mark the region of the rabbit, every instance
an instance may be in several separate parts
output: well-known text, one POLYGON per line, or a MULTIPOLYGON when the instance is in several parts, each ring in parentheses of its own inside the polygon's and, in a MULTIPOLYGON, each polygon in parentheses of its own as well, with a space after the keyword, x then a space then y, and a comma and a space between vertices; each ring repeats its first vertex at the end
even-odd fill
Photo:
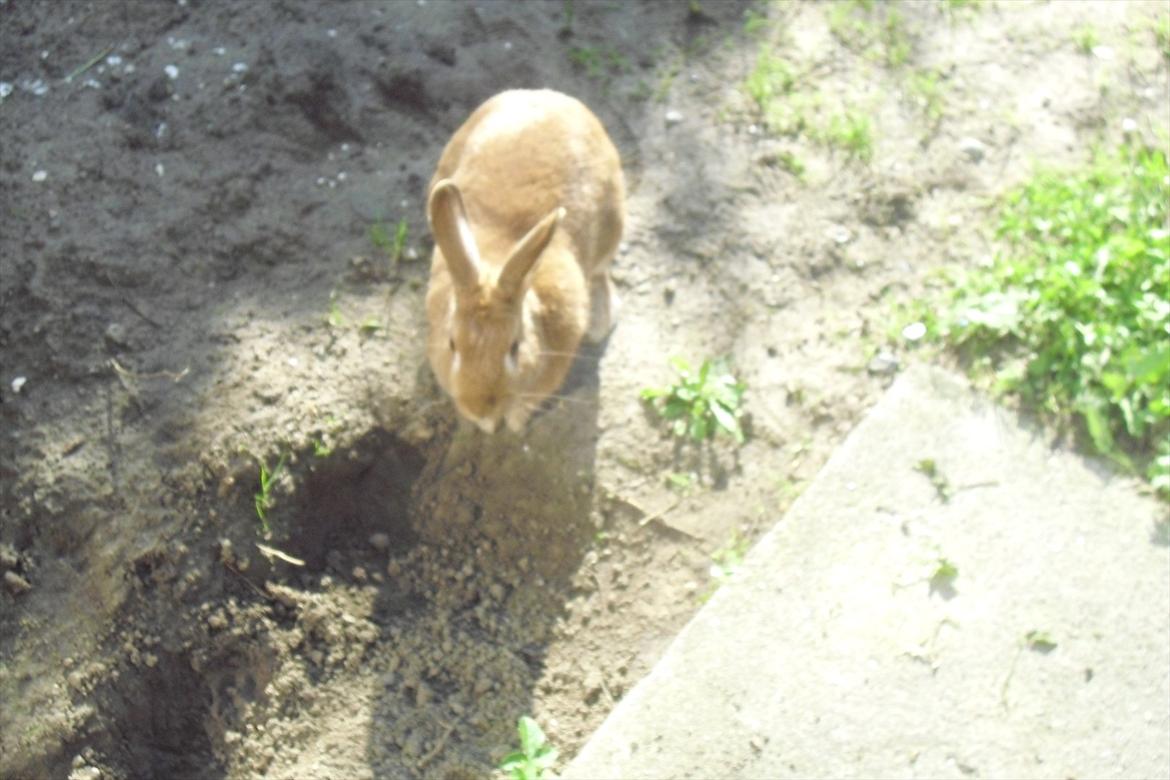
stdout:
POLYGON ((495 95, 475 110, 447 143, 428 188, 427 217, 435 241, 426 300, 429 362, 441 388, 452 398, 459 413, 488 434, 497 431, 503 421, 512 432, 521 433, 535 410, 563 384, 583 337, 597 343, 611 331, 618 303, 609 269, 620 242, 625 219, 625 183, 618 152, 597 117, 579 100, 553 90, 510 90, 495 95))

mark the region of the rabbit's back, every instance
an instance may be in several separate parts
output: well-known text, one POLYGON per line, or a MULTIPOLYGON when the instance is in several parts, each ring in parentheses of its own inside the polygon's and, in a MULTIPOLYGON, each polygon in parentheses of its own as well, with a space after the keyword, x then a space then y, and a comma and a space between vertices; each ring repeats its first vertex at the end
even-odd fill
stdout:
POLYGON ((551 90, 512 90, 498 94, 476 110, 450 140, 441 157, 431 184, 450 177, 462 191, 470 222, 487 259, 500 254, 492 250, 509 248, 550 211, 563 206, 567 212, 561 228, 573 243, 576 257, 586 272, 612 255, 621 233, 624 216, 624 186, 619 155, 600 122, 586 106, 574 98, 551 90))

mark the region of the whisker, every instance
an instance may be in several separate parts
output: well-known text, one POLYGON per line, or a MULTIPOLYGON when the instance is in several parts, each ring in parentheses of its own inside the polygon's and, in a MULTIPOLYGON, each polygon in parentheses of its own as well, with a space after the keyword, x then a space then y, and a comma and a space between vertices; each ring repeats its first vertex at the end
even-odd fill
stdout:
POLYGON ((542 350, 539 354, 542 356, 567 356, 582 360, 587 360, 593 362, 598 362, 601 360, 601 356, 588 356, 578 352, 553 351, 547 350, 542 350))
POLYGON ((573 403, 580 405, 595 406, 600 405, 598 400, 579 399, 569 396, 555 394, 547 395, 536 393, 517 393, 514 397, 524 399, 533 398, 542 400, 548 398, 573 403))

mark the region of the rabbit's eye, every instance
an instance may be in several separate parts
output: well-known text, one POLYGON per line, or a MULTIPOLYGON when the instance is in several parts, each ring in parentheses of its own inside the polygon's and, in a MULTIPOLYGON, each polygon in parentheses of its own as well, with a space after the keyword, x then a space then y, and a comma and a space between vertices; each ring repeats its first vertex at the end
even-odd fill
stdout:
POLYGON ((456 348, 455 343, 453 337, 449 339, 449 346, 451 351, 454 352, 456 348))
POLYGON ((515 360, 518 358, 519 344, 519 340, 517 339, 512 342, 509 353, 512 359, 515 360))

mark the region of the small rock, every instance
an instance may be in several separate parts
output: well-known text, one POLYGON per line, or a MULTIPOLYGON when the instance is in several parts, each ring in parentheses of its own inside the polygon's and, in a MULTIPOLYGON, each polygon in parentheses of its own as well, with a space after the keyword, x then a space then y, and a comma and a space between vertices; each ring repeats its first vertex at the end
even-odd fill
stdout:
POLYGON ((101 780, 103 775, 100 769, 96 767, 86 765, 73 769, 68 776, 68 780, 101 780))
POLYGON ((172 64, 170 64, 164 67, 164 71, 166 75, 169 79, 174 80, 178 78, 179 72, 179 68, 172 64))
POLYGON ((901 333, 902 337, 908 341, 912 342, 916 342, 922 339, 926 334, 927 329, 924 323, 920 322, 914 322, 904 327, 901 333))
POLYGON ((841 225, 833 225, 825 230, 825 236, 832 240, 838 245, 842 245, 849 242, 853 237, 849 229, 841 225))
POLYGON ((257 388, 253 394, 257 399, 264 403, 269 405, 277 403, 283 396, 283 389, 278 387, 273 386, 271 387, 257 388))
POLYGON ((42 169, 34 172, 32 176, 32 181, 37 183, 44 182, 47 178, 48 175, 46 171, 42 169))
POLYGON ((112 347, 121 347, 123 348, 127 346, 127 340, 126 327, 119 323, 115 322, 109 324, 105 330, 104 336, 108 345, 112 347))
POLYGON ((388 534, 381 532, 373 533, 369 538, 369 543, 372 547, 380 552, 384 552, 390 547, 390 539, 388 534))
POLYGON ((3 577, 4 585, 9 592, 14 595, 20 595, 30 590, 32 586, 28 580, 19 574, 13 571, 6 571, 3 577))
POLYGON ((674 125, 680 123, 684 118, 682 112, 672 109, 667 111, 664 118, 667 125, 674 125))
POLYGON ((870 374, 877 375, 887 375, 896 373, 900 367, 900 363, 896 357, 887 351, 884 350, 877 353, 868 363, 867 369, 870 374))
POLYGON ((973 137, 965 137, 959 141, 959 149, 964 154, 973 162, 980 162, 985 156, 987 148, 985 144, 973 137))
POLYGON ((12 380, 11 385, 13 392, 19 394, 27 381, 27 378, 23 376, 18 376, 12 380))

